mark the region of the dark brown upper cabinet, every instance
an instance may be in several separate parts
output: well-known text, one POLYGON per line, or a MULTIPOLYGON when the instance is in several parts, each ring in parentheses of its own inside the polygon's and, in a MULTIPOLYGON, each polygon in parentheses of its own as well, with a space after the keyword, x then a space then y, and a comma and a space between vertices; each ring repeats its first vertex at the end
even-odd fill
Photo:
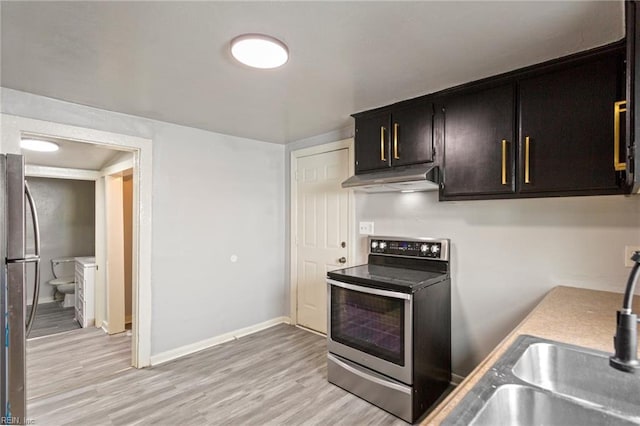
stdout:
POLYGON ((367 114, 356 117, 355 138, 355 172, 358 173, 383 169, 391 167, 391 162, 389 150, 389 139, 390 115, 387 111, 381 113, 367 114))
POLYGON ((429 102, 395 109, 391 115, 391 139, 390 143, 391 161, 393 166, 398 166, 424 163, 433 161, 433 105, 429 102))
POLYGON ((639 185, 630 179, 637 162, 633 140, 637 125, 633 119, 633 99, 640 86, 635 84, 635 70, 640 62, 636 55, 636 2, 627 3, 627 40, 594 49, 485 79, 374 110, 355 114, 355 169, 357 174, 383 170, 398 166, 425 163, 437 160, 441 173, 440 200, 449 200, 617 194, 629 192, 629 185, 639 185), (626 55, 633 55, 625 65, 626 55))
POLYGON ((357 174, 382 170, 392 167, 424 163, 433 161, 433 104, 428 101, 408 104, 399 104, 383 110, 354 114, 355 122, 355 170, 357 174))
POLYGON ((440 200, 561 196, 580 195, 616 194, 625 192, 624 173, 614 162, 614 146, 617 139, 624 136, 624 126, 615 126, 616 121, 624 120, 624 108, 615 117, 614 108, 624 97, 624 47, 618 44, 571 56, 457 88, 436 96, 438 145, 443 144, 443 183, 440 193, 440 200))
POLYGON ((441 199, 447 199, 471 195, 510 194, 515 190, 514 168, 515 138, 514 116, 515 84, 509 83, 495 87, 473 90, 448 97, 443 100, 441 113, 443 118, 444 138, 444 173, 441 199))
POLYGON ((614 167, 614 104, 622 98, 623 56, 614 52, 590 58, 567 67, 518 81, 519 141, 519 189, 520 193, 584 192, 599 192, 616 191, 621 188, 621 181, 614 167))
POLYGON ((623 123, 619 128, 622 134, 617 136, 619 160, 618 169, 624 171, 626 175, 626 183, 630 192, 635 193, 640 193, 640 165, 638 145, 635 141, 635 136, 640 134, 640 120, 635 119, 635 104, 640 98, 640 86, 638 70, 640 70, 640 56, 639 52, 640 46, 640 14, 637 1, 625 1, 626 39, 626 102, 619 104, 620 110, 620 116, 616 123, 623 123))

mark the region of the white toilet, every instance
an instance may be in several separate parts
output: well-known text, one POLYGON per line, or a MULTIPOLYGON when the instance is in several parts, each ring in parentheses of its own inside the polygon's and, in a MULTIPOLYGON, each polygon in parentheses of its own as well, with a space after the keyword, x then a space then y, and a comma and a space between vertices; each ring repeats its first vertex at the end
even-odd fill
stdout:
POLYGON ((65 257, 63 258, 55 258, 51 259, 51 264, 54 278, 47 283, 55 288, 54 300, 60 302, 63 308, 75 307, 75 257, 65 257))

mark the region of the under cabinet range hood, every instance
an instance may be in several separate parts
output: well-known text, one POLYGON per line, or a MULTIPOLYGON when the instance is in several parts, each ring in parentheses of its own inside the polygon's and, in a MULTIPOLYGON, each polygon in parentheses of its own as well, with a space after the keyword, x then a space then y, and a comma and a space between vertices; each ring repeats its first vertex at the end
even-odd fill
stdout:
POLYGON ((413 166, 396 167, 382 171, 355 175, 342 182, 342 187, 359 191, 371 193, 384 192, 403 192, 426 191, 434 191, 439 189, 440 179, 438 166, 431 164, 411 165, 413 166))

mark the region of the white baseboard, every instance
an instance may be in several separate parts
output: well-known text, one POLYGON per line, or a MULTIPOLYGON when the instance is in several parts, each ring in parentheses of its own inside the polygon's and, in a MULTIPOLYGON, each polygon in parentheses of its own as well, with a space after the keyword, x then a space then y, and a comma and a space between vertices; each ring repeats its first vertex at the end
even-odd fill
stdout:
MULTIPOLYGON (((50 303, 55 301, 53 297, 40 297, 38 300, 38 305, 46 303, 50 303)), ((31 297, 27 303, 27 306, 32 306, 32 300, 31 297)))
POLYGON ((100 328, 107 334, 108 334, 108 322, 104 320, 103 320, 102 324, 100 328))
POLYGON ((451 382, 454 386, 458 386, 466 377, 462 376, 452 373, 452 377, 451 382))
POLYGON ((230 332, 194 343, 157 354, 151 356, 150 360, 152 366, 158 365, 196 352, 227 342, 255 333, 282 323, 290 324, 290 317, 279 317, 257 324, 230 332))
POLYGON ((322 333, 297 324, 297 325, 294 326, 303 330, 319 336, 325 338, 327 337, 327 335, 322 333))

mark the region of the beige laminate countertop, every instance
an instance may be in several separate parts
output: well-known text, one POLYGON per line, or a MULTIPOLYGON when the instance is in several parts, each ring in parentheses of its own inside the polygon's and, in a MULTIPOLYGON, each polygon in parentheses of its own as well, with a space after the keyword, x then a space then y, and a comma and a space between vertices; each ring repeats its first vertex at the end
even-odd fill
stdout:
MULTIPOLYGON (((615 314, 622 306, 623 294, 560 286, 553 288, 532 311, 466 378, 448 397, 425 418, 423 425, 436 425, 441 423, 466 394, 507 349, 518 336, 526 334, 609 352, 613 352, 613 336, 615 332, 615 314)), ((640 312, 640 297, 634 296, 634 313, 640 312)))

